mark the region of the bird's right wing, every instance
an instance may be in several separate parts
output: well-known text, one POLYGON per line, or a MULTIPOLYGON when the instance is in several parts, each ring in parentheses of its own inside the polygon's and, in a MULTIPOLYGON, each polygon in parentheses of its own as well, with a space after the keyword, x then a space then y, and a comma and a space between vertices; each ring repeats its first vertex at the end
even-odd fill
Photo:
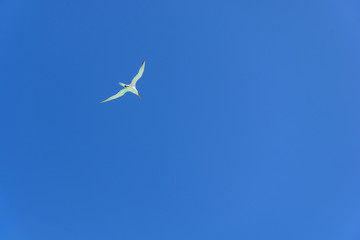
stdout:
POLYGON ((116 94, 103 101, 99 102, 101 103, 109 101, 120 97, 124 95, 128 90, 129 89, 125 88, 121 90, 116 94))
POLYGON ((138 73, 132 80, 131 84, 129 85, 134 86, 135 86, 137 81, 140 79, 143 74, 145 66, 145 60, 144 60, 140 68, 138 73))

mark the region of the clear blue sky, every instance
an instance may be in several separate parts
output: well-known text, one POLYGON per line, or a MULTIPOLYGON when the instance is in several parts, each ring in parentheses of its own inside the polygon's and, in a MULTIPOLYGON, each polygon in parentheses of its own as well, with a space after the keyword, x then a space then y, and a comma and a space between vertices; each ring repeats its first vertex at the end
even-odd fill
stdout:
POLYGON ((252 1, 92 1, 2 0, 0 5, 1 150, 0 157, 0 239, 7 240, 106 240, 119 239, 123 240, 274 239, 279 240, 360 239, 360 110, 360 2, 354 0, 252 1), (137 84, 142 100, 133 94, 102 104, 97 103, 120 90, 119 81, 128 83, 137 72, 144 58, 147 62, 144 74, 137 84))

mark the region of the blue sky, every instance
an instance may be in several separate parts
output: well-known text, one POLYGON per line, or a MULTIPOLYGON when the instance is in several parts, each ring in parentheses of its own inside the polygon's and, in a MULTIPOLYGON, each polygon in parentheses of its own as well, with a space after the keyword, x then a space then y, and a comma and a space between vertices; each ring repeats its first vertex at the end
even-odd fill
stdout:
POLYGON ((318 1, 88 1, 2 0, 0 4, 0 63, 2 126, 0 160, 0 239, 13 240, 102 239, 285 239, 360 239, 360 149, 360 94, 360 25, 360 2, 349 0, 318 1), (142 100, 132 94, 104 104, 97 103, 120 90, 119 81, 129 83, 138 70, 144 58, 147 64, 143 76, 137 84, 142 100))

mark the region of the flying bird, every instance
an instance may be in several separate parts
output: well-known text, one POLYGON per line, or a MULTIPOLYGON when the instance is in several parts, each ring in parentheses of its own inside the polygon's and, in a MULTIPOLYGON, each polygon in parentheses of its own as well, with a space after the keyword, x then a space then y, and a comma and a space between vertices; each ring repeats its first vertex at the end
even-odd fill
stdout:
POLYGON ((116 94, 103 101, 99 102, 101 103, 105 102, 118 98, 122 96, 127 92, 130 92, 135 94, 139 96, 140 100, 141 98, 136 88, 136 84, 143 74, 145 66, 145 60, 144 60, 136 76, 134 77, 129 85, 119 82, 120 85, 124 87, 122 90, 121 90, 116 94))

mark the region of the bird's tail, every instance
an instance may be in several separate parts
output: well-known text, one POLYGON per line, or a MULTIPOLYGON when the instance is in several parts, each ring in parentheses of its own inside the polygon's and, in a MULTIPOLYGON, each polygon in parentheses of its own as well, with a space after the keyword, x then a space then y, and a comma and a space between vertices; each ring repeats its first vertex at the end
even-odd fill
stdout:
POLYGON ((119 82, 119 86, 120 85, 124 87, 126 86, 126 84, 119 82))

